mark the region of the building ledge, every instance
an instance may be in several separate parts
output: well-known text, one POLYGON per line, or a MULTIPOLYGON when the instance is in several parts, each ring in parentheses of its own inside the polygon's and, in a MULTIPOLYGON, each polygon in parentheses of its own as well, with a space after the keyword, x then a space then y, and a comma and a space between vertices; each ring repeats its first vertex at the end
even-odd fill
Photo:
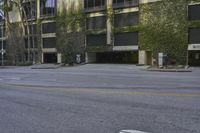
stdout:
POLYGON ((42 34, 42 38, 47 38, 56 37, 56 33, 45 33, 47 34, 42 34))
POLYGON ((53 52, 57 52, 56 48, 42 48, 42 52, 46 53, 53 52))
POLYGON ((98 6, 100 7, 87 8, 86 7, 83 11, 86 13, 94 12, 98 12, 101 11, 106 10, 106 6, 98 6))
POLYGON ((113 49, 113 51, 137 51, 138 50, 138 46, 114 46, 113 49))
POLYGON ((188 46, 188 50, 200 50, 200 44, 189 44, 188 46))
POLYGON ((119 3, 113 4, 113 8, 115 9, 116 8, 122 8, 131 7, 135 7, 139 6, 139 0, 135 0, 131 2, 119 3))

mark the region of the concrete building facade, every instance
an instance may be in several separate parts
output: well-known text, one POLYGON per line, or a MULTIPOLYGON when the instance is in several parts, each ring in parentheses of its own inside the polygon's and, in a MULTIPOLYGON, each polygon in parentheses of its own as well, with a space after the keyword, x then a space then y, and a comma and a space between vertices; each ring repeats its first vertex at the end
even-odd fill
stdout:
MULTIPOLYGON (((153 59, 151 50, 149 51, 140 49, 140 28, 136 29, 140 23, 140 5, 154 3, 161 1, 162 0, 25 0, 24 5, 25 15, 20 18, 20 12, 16 7, 9 13, 11 22, 16 23, 22 21, 26 21, 30 24, 29 33, 24 36, 25 42, 25 52, 24 52, 26 60, 29 58, 34 62, 49 63, 62 63, 62 56, 56 48, 56 37, 57 39, 56 30, 57 27, 56 22, 56 13, 74 9, 81 9, 83 14, 85 15, 85 38, 84 43, 85 61, 88 63, 123 63, 142 64, 149 65, 153 63, 153 59), (125 30, 132 27, 135 30, 125 30), (40 32, 36 34, 39 29, 40 32)), ((188 62, 192 65, 200 65, 200 26, 188 26, 188 62)), ((200 22, 200 2, 195 2, 191 2, 188 6, 188 21, 200 22)), ((6 40, 6 34, 4 37, 0 37, 1 40, 6 40)))
MULTIPOLYGON (((192 26, 189 26, 188 29, 188 56, 189 64, 194 65, 200 65, 200 25, 196 25, 192 26)), ((200 20, 200 2, 191 2, 188 6, 188 21, 192 23, 199 22, 200 20)))

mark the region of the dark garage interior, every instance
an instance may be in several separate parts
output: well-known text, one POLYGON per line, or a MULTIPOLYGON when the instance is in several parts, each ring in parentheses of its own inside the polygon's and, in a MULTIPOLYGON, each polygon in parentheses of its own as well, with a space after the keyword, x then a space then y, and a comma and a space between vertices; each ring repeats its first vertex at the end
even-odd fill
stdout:
POLYGON ((44 63, 57 63, 57 54, 55 53, 44 53, 44 63))
POLYGON ((138 64, 138 52, 136 51, 133 51, 129 52, 111 52, 97 53, 96 56, 96 63, 109 63, 124 64, 138 64))

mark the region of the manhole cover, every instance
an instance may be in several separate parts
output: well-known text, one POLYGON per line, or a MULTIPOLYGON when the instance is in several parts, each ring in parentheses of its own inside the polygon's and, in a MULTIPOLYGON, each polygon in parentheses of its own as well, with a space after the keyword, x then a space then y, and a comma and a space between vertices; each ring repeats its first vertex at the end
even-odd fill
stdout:
POLYGON ((122 130, 118 133, 148 133, 146 132, 135 130, 122 130))

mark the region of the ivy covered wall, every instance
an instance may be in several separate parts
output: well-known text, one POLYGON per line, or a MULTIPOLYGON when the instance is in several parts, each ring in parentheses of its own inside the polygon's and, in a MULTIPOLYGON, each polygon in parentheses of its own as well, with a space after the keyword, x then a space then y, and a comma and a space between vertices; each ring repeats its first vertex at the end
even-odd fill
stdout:
MULTIPOLYGON (((152 51, 154 59, 155 58, 157 58, 158 52, 162 52, 168 55, 169 59, 171 59, 175 60, 179 64, 185 64, 187 63, 187 59, 188 37, 188 27, 191 26, 198 26, 200 21, 190 22, 189 23, 187 15, 188 9, 188 5, 193 1, 189 0, 163 0, 163 1, 145 4, 141 4, 140 7, 140 27, 141 27, 139 35, 139 44, 140 50, 152 51)), ((193 2, 200 2, 200 0, 196 0, 193 2)))
POLYGON ((139 44, 140 50, 145 50, 152 51, 153 53, 153 57, 156 58, 159 52, 162 52, 168 55, 169 59, 170 58, 176 59, 179 63, 183 64, 186 62, 187 48, 187 1, 185 0, 165 0, 167 1, 163 1, 154 3, 144 4, 140 5, 140 26, 141 24, 142 28, 140 31, 139 40, 139 44))
POLYGON ((56 44, 57 51, 62 54, 62 61, 63 63, 67 63, 72 65, 75 61, 76 54, 78 54, 82 55, 82 59, 84 58, 85 46, 85 16, 81 10, 63 10, 62 12, 58 12, 56 18, 56 25, 57 23, 56 30, 56 35, 57 39, 56 44))

